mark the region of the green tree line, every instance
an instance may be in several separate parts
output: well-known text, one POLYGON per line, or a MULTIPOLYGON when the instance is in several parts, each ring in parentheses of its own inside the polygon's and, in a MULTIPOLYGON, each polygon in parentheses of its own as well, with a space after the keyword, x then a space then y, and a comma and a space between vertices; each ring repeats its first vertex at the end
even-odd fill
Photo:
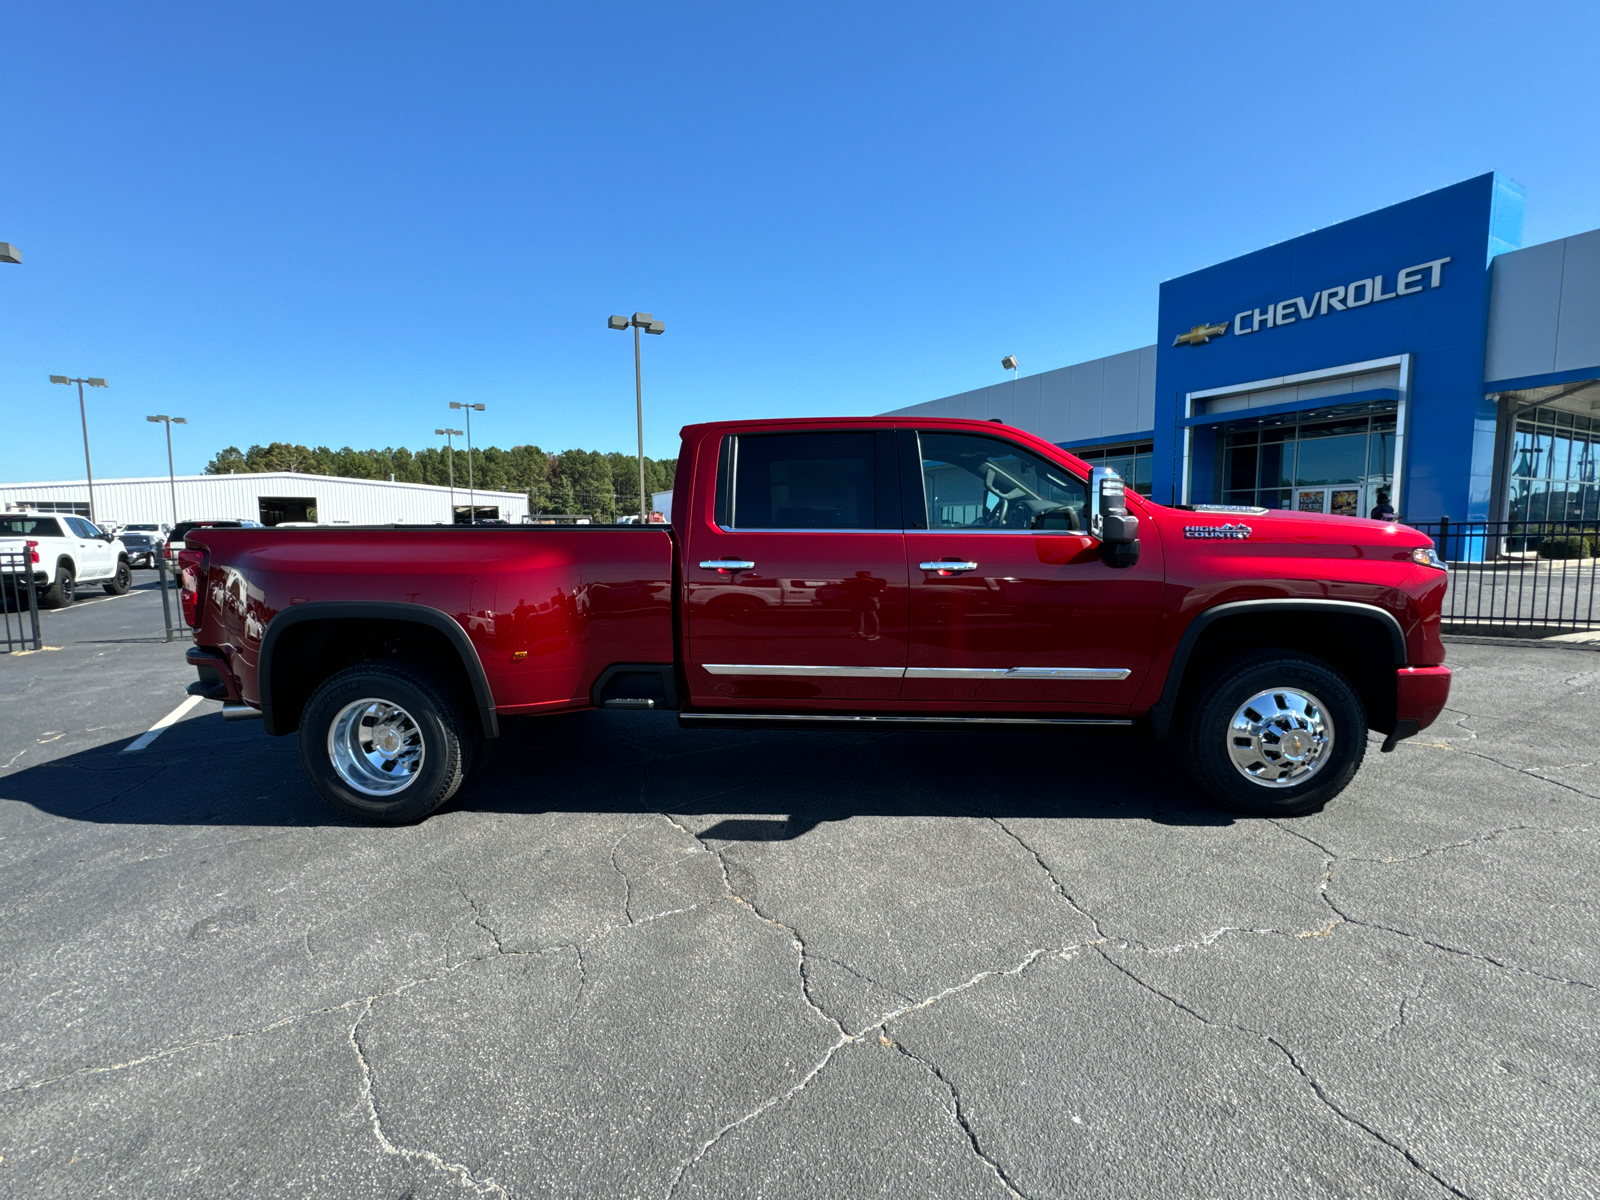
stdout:
MULTIPOLYGON (((502 449, 494 446, 473 449, 471 457, 472 482, 480 490, 525 493, 532 513, 586 514, 604 522, 638 510, 638 459, 632 455, 572 449, 553 454, 531 444, 502 449)), ((445 448, 332 449, 275 442, 265 446, 253 445, 245 452, 232 445, 215 455, 206 468, 206 474, 235 474, 283 471, 358 479, 393 480, 446 486, 451 480, 451 457, 445 448)), ((677 459, 645 459, 646 491, 666 491, 672 487, 677 459)), ((468 482, 468 453, 464 448, 453 451, 454 486, 465 490, 468 482)))

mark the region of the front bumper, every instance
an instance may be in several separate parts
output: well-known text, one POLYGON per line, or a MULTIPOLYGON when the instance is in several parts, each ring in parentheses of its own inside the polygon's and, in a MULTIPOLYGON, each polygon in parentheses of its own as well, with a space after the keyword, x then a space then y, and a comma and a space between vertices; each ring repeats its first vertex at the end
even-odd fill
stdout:
POLYGON ((1434 722, 1447 704, 1451 679, 1450 668, 1440 665, 1399 668, 1396 673, 1396 717, 1394 726, 1382 745, 1383 752, 1390 752, 1399 741, 1414 735, 1434 722))

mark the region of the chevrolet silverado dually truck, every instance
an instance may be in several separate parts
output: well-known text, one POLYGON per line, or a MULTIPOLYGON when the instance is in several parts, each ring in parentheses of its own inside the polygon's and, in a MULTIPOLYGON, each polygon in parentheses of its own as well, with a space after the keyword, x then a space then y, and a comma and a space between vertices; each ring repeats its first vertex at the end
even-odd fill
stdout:
POLYGON ((1139 725, 1168 743, 1211 799, 1245 814, 1299 815, 1319 809, 1350 782, 1376 730, 1386 751, 1432 722, 1446 703, 1450 678, 1439 633, 1446 571, 1427 536, 1398 523, 1257 508, 1158 505, 1043 439, 992 421, 879 417, 707 423, 683 429, 670 525, 192 530, 179 557, 185 618, 194 631, 192 691, 223 702, 226 717, 260 717, 268 735, 295 733, 309 781, 338 810, 373 823, 421 820, 457 792, 506 718, 596 708, 675 711, 684 728, 1056 729, 1139 725))

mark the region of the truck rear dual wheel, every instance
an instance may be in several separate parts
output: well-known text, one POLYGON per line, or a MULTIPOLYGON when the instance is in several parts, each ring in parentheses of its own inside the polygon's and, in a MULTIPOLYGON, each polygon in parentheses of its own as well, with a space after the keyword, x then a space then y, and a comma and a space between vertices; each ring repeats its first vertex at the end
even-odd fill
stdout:
POLYGON ((466 710, 451 698, 451 691, 424 669, 407 664, 365 663, 341 671, 321 684, 304 707, 300 728, 300 754, 306 775, 326 801, 346 815, 367 823, 397 825, 420 821, 455 795, 481 754, 481 736, 475 711, 466 710))
POLYGON ((1250 815, 1299 816, 1318 811, 1347 786, 1363 761, 1367 740, 1367 716, 1360 696, 1345 677, 1314 657, 1271 649, 1231 660, 1214 671, 1181 719, 1179 743, 1192 777, 1222 807, 1250 815))

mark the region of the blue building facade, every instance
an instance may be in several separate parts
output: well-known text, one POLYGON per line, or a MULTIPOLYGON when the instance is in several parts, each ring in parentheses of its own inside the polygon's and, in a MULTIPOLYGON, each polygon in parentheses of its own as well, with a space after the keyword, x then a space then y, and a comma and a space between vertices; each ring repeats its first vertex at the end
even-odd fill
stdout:
POLYGON ((1600 231, 1520 250, 1524 196, 1517 184, 1489 173, 1168 281, 1160 287, 1156 345, 897 410, 905 414, 993 416, 1040 434, 1084 457, 1135 466, 1138 489, 1165 503, 1237 503, 1364 516, 1386 502, 1410 520, 1594 516, 1596 443, 1600 443, 1600 231))

